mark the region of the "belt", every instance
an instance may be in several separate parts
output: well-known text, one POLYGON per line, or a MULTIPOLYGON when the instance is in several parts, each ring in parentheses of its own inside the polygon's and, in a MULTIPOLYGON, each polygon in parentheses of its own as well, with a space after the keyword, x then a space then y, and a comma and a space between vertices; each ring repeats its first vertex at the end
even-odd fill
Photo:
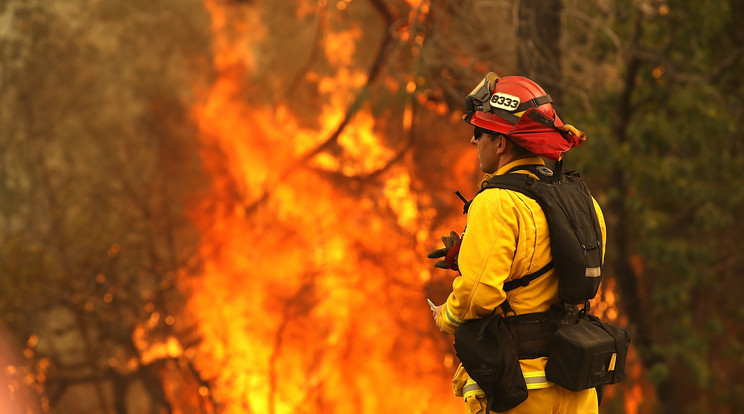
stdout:
POLYGON ((542 357, 547 357, 552 338, 557 326, 549 321, 548 313, 532 313, 505 318, 506 325, 514 341, 519 359, 532 359, 542 357))

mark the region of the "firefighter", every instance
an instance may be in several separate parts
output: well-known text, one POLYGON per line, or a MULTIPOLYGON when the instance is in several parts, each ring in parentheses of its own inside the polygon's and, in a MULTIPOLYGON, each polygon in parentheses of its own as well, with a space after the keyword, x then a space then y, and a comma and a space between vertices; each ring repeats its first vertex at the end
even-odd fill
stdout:
MULTIPOLYGON (((535 200, 515 191, 497 188, 489 188, 479 193, 468 205, 465 231, 461 239, 455 232, 442 238, 446 246, 429 254, 429 258, 440 259, 434 266, 460 271, 452 284, 453 289, 446 302, 433 310, 434 322, 443 333, 453 334, 456 328, 468 320, 487 317, 494 310, 504 313, 499 307, 506 299, 516 315, 547 312, 551 305, 558 302, 558 280, 552 269, 526 286, 506 292, 504 283, 535 272, 547 266, 552 259, 548 227, 545 216, 535 200)), ((586 135, 570 125, 564 124, 554 111, 551 97, 535 82, 520 76, 499 77, 490 72, 466 99, 468 112, 462 118, 475 128, 470 142, 476 146, 481 171, 486 174, 480 186, 493 176, 508 173, 532 174, 520 166, 546 166, 542 157, 558 161, 566 151, 584 141, 586 135)), ((533 359, 520 359, 519 363, 528 389, 526 400, 505 413, 598 413, 598 398, 595 388, 574 392, 549 382, 545 375, 546 356, 533 359)), ((483 391, 460 365, 453 379, 454 394, 464 398, 468 413, 485 414, 486 403, 483 391)), ((605 225, 601 210, 593 201, 601 229, 603 250, 606 239, 605 225)))

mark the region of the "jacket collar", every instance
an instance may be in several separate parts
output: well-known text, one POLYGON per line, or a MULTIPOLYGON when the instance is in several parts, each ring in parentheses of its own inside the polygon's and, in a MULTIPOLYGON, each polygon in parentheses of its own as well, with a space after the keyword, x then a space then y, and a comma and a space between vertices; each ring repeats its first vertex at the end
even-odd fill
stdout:
POLYGON ((539 165, 544 166, 545 164, 544 160, 539 157, 529 157, 515 160, 505 165, 498 169, 495 173, 491 174, 486 174, 481 180, 478 187, 482 188, 483 184, 493 177, 497 175, 502 175, 515 167, 526 165, 539 165))

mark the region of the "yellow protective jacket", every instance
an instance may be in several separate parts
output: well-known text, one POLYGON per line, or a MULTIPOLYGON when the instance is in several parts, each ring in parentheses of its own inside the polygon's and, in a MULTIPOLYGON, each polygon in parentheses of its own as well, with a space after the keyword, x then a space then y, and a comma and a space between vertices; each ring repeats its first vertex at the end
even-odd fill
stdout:
MULTIPOLYGON (((528 285, 506 293, 503 288, 505 282, 536 272, 552 260, 548 227, 544 213, 536 201, 521 193, 505 189, 493 188, 479 193, 472 202, 468 211, 466 228, 459 253, 458 264, 461 275, 453 281, 453 289, 435 323, 447 332, 453 334, 456 327, 468 320, 486 317, 507 298, 516 315, 547 311, 551 304, 558 303, 558 279, 553 270, 534 280, 528 285)), ((547 357, 519 361, 529 390, 553 386, 545 377, 545 365, 547 357)), ((456 396, 483 395, 481 391, 460 365, 453 380, 456 396)), ((494 175, 503 174, 515 167, 522 165, 545 165, 541 158, 533 157, 514 161, 500 168, 494 175)), ((606 239, 605 221, 598 203, 594 202, 602 232, 603 252, 606 239)), ((480 184, 483 185, 491 176, 487 175, 480 184)), ((527 170, 513 172, 531 174, 527 170)))

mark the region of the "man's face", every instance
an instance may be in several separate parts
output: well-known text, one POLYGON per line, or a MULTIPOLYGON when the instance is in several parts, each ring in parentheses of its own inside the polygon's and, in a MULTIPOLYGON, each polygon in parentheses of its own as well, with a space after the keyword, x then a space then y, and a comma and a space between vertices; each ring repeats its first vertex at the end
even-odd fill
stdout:
POLYGON ((502 142, 503 138, 501 135, 492 133, 480 128, 476 127, 470 143, 476 145, 477 149, 480 166, 481 171, 491 174, 497 171, 502 152, 500 150, 505 143, 502 142))

